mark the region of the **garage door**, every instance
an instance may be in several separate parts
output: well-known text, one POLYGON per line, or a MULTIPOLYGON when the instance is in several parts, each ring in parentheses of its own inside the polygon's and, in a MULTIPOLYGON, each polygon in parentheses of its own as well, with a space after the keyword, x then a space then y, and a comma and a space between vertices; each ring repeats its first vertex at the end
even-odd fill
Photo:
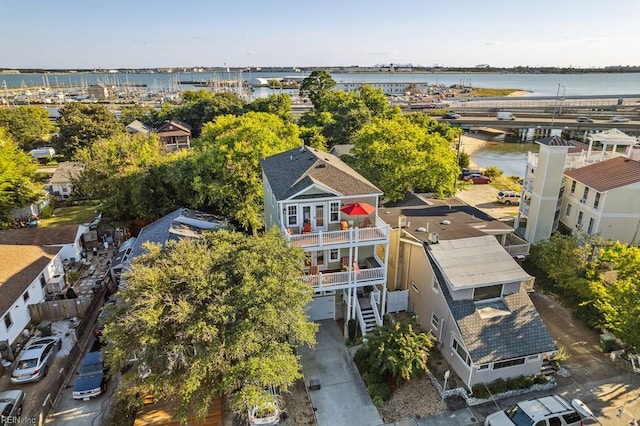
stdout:
POLYGON ((330 296, 322 296, 314 297, 312 301, 308 305, 307 315, 309 316, 310 320, 314 321, 334 318, 335 302, 335 294, 330 296))

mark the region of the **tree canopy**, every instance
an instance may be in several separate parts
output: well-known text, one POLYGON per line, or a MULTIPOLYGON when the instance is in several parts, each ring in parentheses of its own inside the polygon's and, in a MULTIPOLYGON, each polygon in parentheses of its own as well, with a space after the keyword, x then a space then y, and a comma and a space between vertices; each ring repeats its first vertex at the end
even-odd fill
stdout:
POLYGON ((318 107, 326 94, 335 88, 336 83, 329 73, 323 70, 316 70, 303 80, 300 89, 300 96, 304 96, 309 98, 315 107, 318 107))
POLYGON ((76 151, 81 148, 88 146, 99 139, 108 138, 115 135, 125 133, 125 126, 118 120, 112 112, 102 105, 91 105, 75 103, 68 103, 60 109, 60 116, 58 120, 59 133, 55 141, 56 152, 63 155, 67 158, 72 158, 76 151))
POLYGON ((425 128, 412 123, 408 118, 396 116, 391 119, 377 118, 362 128, 355 136, 351 159, 347 160, 360 173, 381 189, 389 200, 395 201, 403 198, 406 192, 416 190, 435 193, 438 197, 454 193, 454 183, 459 171, 454 150, 450 148, 452 143, 439 134, 429 133, 425 128))
POLYGON ((137 357, 138 365, 149 374, 139 375, 140 369, 134 368, 125 373, 122 382, 131 394, 152 395, 158 400, 174 403, 176 416, 184 418, 189 414, 203 415, 212 399, 225 395, 232 395, 236 409, 241 411, 260 403, 265 386, 272 385, 284 390, 300 377, 300 363, 294 349, 295 345, 314 345, 317 326, 308 320, 305 313, 306 305, 311 301, 312 289, 298 279, 304 259, 303 250, 289 246, 276 229, 255 237, 227 230, 209 232, 199 239, 183 239, 177 242, 169 242, 164 250, 159 245, 146 245, 147 253, 134 259, 131 270, 125 275, 126 285, 117 293, 123 302, 110 305, 103 334, 110 347, 106 358, 111 371, 118 371, 126 367, 130 359, 137 357))
POLYGON ((28 151, 41 145, 44 141, 48 141, 55 127, 49 118, 49 113, 45 108, 33 106, 20 106, 9 108, 0 108, 0 127, 4 127, 8 135, 12 137, 17 145, 23 150, 28 151))
POLYGON ((292 120, 292 115, 291 110, 292 106, 291 97, 285 94, 274 94, 266 98, 258 98, 245 106, 246 111, 263 112, 276 115, 283 120, 288 121, 292 120))
POLYGON ((10 214, 12 210, 23 207, 35 201, 43 195, 42 186, 36 182, 37 174, 37 165, 30 156, 16 146, 14 142, 7 134, 4 128, 0 127, 0 227, 6 228, 13 222, 10 214))
MULTIPOLYGON (((207 172, 213 177, 213 181, 203 185, 196 184, 196 190, 202 194, 200 201, 203 205, 212 205, 217 207, 221 213, 233 218, 246 230, 255 232, 263 226, 262 213, 264 203, 260 159, 282 152, 300 145, 298 125, 283 120, 274 114, 249 112, 240 117, 230 116, 218 117, 215 122, 206 124, 199 142, 200 146, 199 163, 208 163, 207 172)), ((205 174, 199 178, 209 180, 205 174)))
POLYGON ((85 169, 73 189, 102 200, 105 213, 112 218, 121 220, 155 218, 167 213, 181 204, 176 189, 179 185, 179 180, 173 172, 172 162, 187 155, 183 153, 166 154, 162 152, 157 135, 138 135, 119 134, 106 139, 102 139, 78 151, 77 158, 85 164, 85 169))

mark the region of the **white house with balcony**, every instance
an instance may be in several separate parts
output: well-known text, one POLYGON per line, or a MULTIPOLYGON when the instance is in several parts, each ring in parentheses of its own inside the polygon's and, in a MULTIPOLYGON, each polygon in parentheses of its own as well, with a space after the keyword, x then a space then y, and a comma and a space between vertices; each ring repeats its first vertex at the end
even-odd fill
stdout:
POLYGON ((536 141, 540 146, 539 154, 529 152, 520 206, 515 223, 516 231, 532 244, 549 239, 552 233, 561 227, 570 232, 585 232, 592 235, 597 234, 606 240, 616 240, 637 244, 635 230, 640 222, 640 209, 637 201, 640 178, 637 171, 637 160, 640 156, 640 149, 635 146, 639 139, 624 134, 615 128, 589 136, 589 145, 574 141, 565 141, 557 135, 536 141), (617 147, 625 147, 622 153, 617 147), (601 147, 594 150, 596 144, 601 147))
POLYGON ((292 245, 302 248, 306 253, 304 275, 299 278, 314 288, 315 294, 307 313, 312 320, 332 319, 357 320, 364 334, 376 325, 381 325, 385 310, 389 236, 389 226, 378 216, 378 200, 383 192, 332 154, 302 146, 261 160, 265 201, 265 224, 267 228, 277 226, 292 245))

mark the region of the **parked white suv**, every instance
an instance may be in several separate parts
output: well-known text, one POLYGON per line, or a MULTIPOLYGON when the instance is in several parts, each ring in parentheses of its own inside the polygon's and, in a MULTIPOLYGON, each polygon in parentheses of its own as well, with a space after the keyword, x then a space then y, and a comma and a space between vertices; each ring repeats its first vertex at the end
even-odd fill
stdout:
POLYGON ((556 395, 544 397, 523 401, 513 405, 504 410, 492 414, 487 417, 484 424, 486 426, 529 426, 533 425, 574 426, 583 426, 583 419, 592 415, 581 401, 575 399, 570 403, 560 396, 556 395))
POLYGON ((521 199, 521 194, 515 191, 508 190, 498 192, 497 198, 498 202, 508 205, 513 204, 519 204, 521 199))

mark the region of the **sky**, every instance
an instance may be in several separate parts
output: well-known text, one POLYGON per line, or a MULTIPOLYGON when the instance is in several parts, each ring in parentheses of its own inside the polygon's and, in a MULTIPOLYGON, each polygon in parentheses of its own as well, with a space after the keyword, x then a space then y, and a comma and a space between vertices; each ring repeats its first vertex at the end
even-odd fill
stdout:
POLYGON ((603 0, 398 0, 392 1, 370 0, 207 0, 109 0, 105 1, 85 0, 0 0, 0 68, 134 68, 218 66, 239 67, 275 66, 289 67, 338 66, 373 66, 379 64, 410 64, 423 66, 468 67, 484 64, 500 67, 526 66, 599 67, 618 65, 640 65, 638 50, 640 43, 640 0, 603 0))

